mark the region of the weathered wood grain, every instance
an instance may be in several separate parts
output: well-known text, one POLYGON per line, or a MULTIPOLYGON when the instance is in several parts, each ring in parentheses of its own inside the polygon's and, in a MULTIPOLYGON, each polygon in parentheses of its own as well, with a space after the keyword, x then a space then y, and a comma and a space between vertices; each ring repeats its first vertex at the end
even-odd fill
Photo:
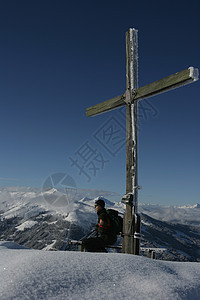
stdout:
POLYGON ((125 104, 124 99, 124 95, 119 95, 121 96, 118 96, 103 102, 93 106, 86 109, 86 116, 94 116, 111 110, 121 106, 125 104))
POLYGON ((176 88, 193 82, 197 80, 191 76, 190 68, 181 71, 167 77, 144 86, 136 90, 136 95, 134 99, 135 100, 139 100, 151 97, 156 95, 176 88))
MULTIPOLYGON (((138 156, 137 152, 138 152, 137 144, 138 136, 137 132, 138 124, 138 105, 137 101, 133 101, 135 102, 126 106, 126 194, 131 193, 133 194, 133 203, 126 204, 126 212, 124 218, 123 231, 124 235, 122 242, 122 252, 126 253, 135 254, 139 254, 135 252, 134 228, 134 213, 137 209, 137 205, 138 191, 134 187, 138 185, 138 163, 137 165, 138 156)), ((131 29, 126 33, 126 90, 130 90, 137 89, 138 85, 138 47, 137 30, 131 29)))
MULTIPOLYGON (((159 94, 176 88, 193 82, 197 80, 196 78, 192 77, 190 69, 194 67, 190 67, 190 68, 184 70, 154 82, 134 90, 135 90, 135 97, 133 97, 132 101, 136 100, 140 100, 152 97, 159 94)), ((105 112, 119 107, 125 105, 126 105, 125 98, 125 94, 121 95, 113 98, 98 104, 86 109, 86 115, 89 116, 94 116, 105 112)), ((198 69, 193 68, 197 71, 198 69)))

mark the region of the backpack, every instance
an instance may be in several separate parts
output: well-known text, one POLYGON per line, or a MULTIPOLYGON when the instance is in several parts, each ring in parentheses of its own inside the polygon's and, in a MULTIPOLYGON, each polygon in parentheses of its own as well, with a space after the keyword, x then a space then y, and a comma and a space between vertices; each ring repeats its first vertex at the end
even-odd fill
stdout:
POLYGON ((122 217, 118 215, 118 211, 111 209, 107 209, 106 211, 109 216, 111 223, 111 230, 117 235, 119 235, 123 228, 123 219, 122 217))

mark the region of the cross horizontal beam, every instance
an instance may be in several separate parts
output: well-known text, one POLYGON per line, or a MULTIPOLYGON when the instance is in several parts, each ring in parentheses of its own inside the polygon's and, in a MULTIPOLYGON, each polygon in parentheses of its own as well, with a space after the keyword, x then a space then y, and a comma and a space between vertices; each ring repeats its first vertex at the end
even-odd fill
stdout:
POLYGON ((126 93, 98 104, 93 106, 86 109, 86 116, 94 116, 106 112, 124 105, 129 102, 131 103, 136 100, 140 100, 154 96, 159 94, 176 88, 196 81, 198 80, 198 69, 193 67, 189 67, 189 68, 154 82, 142 87, 141 87, 130 93, 126 93))

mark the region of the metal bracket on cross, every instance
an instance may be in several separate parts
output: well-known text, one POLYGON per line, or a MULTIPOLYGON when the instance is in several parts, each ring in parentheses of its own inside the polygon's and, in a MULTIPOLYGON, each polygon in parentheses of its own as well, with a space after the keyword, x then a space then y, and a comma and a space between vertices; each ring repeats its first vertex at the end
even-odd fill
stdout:
POLYGON ((134 100, 134 97, 135 99, 137 93, 135 89, 127 89, 124 95, 123 94, 123 99, 126 104, 132 104, 134 100))
MULTIPOLYGON (((126 193, 122 198, 121 202, 125 204, 129 204, 129 205, 133 206, 134 202, 134 194, 132 193, 126 193)), ((142 186, 137 185, 139 186, 135 186, 133 187, 134 191, 136 189, 141 190, 142 188, 142 186)))
POLYGON ((122 197, 122 198, 121 202, 125 204, 128 204, 132 206, 133 204, 133 193, 128 193, 126 194, 122 197))

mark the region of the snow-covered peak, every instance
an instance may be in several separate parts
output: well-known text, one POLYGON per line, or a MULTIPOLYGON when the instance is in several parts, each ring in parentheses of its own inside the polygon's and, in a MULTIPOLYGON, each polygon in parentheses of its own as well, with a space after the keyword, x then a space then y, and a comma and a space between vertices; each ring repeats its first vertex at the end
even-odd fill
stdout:
POLYGON ((191 207, 191 209, 196 208, 200 208, 200 204, 197 203, 193 205, 189 205, 179 206, 179 208, 186 208, 190 209, 191 207))
POLYGON ((54 188, 41 192, 44 194, 52 194, 58 192, 58 190, 54 188))
POLYGON ((78 201, 81 202, 89 202, 93 200, 94 199, 87 198, 89 197, 85 197, 80 200, 78 201))
POLYGON ((193 208, 200 208, 200 203, 199 205, 198 203, 194 205, 193 208))

